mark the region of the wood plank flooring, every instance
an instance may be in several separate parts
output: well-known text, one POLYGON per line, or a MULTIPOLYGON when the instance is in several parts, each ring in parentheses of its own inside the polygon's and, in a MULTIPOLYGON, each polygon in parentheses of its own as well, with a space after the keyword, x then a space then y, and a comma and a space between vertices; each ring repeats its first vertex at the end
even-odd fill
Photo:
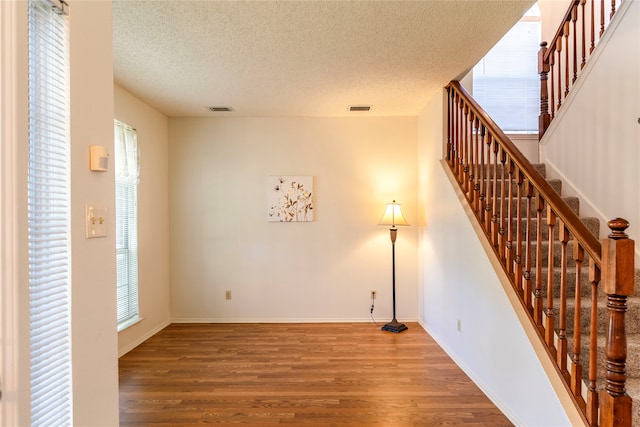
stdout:
POLYGON ((183 426, 205 424, 238 424, 263 427, 287 425, 294 426, 512 426, 508 420, 449 358, 418 324, 408 323, 409 329, 399 334, 381 331, 379 326, 365 323, 338 324, 172 324, 132 351, 120 358, 120 426, 183 426))

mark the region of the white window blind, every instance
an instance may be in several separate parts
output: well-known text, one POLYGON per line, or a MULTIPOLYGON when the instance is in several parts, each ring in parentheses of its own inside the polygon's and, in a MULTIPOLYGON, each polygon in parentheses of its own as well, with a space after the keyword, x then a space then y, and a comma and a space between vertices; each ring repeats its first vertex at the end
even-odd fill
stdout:
POLYGON ((28 222, 30 321, 30 393, 32 426, 72 426, 71 317, 70 193, 69 69, 67 18, 57 6, 47 0, 29 0, 28 40, 29 86, 28 222))
POLYGON ((139 179, 139 163, 136 130, 121 122, 115 120, 115 151, 116 199, 116 247, 117 269, 117 304, 118 330, 122 330, 139 319, 138 302, 138 253, 137 230, 137 187, 139 179))
POLYGON ((535 6, 511 29, 473 69, 473 96, 498 125, 506 132, 538 133, 538 116, 540 107, 539 94, 540 81, 537 66, 538 56, 541 34, 539 12, 535 6))

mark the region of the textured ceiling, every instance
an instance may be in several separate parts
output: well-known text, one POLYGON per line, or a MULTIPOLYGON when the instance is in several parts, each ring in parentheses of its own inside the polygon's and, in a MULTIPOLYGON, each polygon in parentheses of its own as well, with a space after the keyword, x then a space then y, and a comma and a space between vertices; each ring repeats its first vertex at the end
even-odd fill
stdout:
POLYGON ((472 67, 523 14, 533 4, 533 0, 364 1, 160 1, 114 0, 113 7, 114 74, 115 82, 169 116, 347 116, 359 115, 392 116, 413 116, 418 114, 437 90, 472 67), (208 106, 226 106, 234 108, 232 113, 209 112, 208 106), (348 111, 350 105, 372 105, 369 113, 348 111))

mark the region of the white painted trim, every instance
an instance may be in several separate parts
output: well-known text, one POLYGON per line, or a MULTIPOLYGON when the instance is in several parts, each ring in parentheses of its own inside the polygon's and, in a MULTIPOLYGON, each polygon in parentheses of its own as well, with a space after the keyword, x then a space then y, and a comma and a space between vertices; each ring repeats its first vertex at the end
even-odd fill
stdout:
MULTIPOLYGON (((216 318, 174 318, 171 323, 371 323, 373 327, 377 326, 381 327, 392 319, 386 317, 382 318, 375 318, 375 324, 369 316, 365 318, 280 318, 267 319, 247 318, 242 319, 216 318)), ((414 318, 402 318, 398 321, 405 323, 414 323, 419 321, 414 318)))
POLYGON ((172 323, 171 321, 167 321, 160 324, 155 328, 151 330, 146 334, 140 337, 135 341, 131 343, 127 346, 119 350, 118 358, 124 355, 138 346, 148 339, 162 330, 172 323))
POLYGON ((510 409, 506 403, 485 386, 481 380, 474 374, 473 370, 466 365, 462 360, 458 358, 455 352, 454 352, 447 346, 445 341, 439 338, 437 334, 421 323, 420 324, 423 328, 431 337, 454 362, 488 398, 514 425, 526 425, 526 423, 519 419, 510 409))
POLYGON ((20 425, 18 413, 18 328, 18 294, 17 235, 16 231, 17 215, 16 211, 17 201, 17 143, 18 139, 17 110, 17 18, 16 2, 1 1, 0 6, 0 67, 3 71, 0 75, 0 96, 2 108, 0 108, 0 287, 0 340, 2 344, 0 355, 0 378, 2 390, 2 399, 0 403, 0 425, 20 425))

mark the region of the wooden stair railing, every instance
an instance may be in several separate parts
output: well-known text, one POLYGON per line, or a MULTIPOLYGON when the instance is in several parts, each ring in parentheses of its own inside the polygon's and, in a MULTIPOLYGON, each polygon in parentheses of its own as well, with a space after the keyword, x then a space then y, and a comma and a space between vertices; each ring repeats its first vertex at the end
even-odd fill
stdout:
POLYGON ((610 6, 605 4, 605 0, 571 0, 570 5, 554 37, 550 43, 542 42, 538 58, 538 72, 540 76, 540 96, 539 139, 543 136, 547 129, 568 95, 577 78, 614 15, 616 11, 616 0, 610 0, 610 6))
POLYGON ((631 426, 631 400, 625 389, 626 346, 625 325, 626 298, 634 293, 634 242, 623 232, 629 225, 626 220, 616 219, 609 222, 611 233, 601 244, 577 215, 459 83, 453 80, 448 86, 448 114, 446 159, 449 166, 496 255, 565 383, 586 424, 622 427, 631 426), (598 369, 598 309, 606 309, 608 318, 605 356, 606 366, 598 369), (575 288, 568 283, 567 264, 575 264, 575 288), (598 296, 599 291, 606 294, 606 306, 598 296), (553 256, 554 246, 559 247, 560 258, 553 256), (588 347, 587 354, 582 355, 583 341, 588 347), (588 318, 582 319, 584 309, 589 310, 588 318), (548 257, 543 255, 543 246, 548 247, 548 257), (598 372, 606 372, 605 378, 598 372), (599 391, 602 382, 606 386, 599 391))

